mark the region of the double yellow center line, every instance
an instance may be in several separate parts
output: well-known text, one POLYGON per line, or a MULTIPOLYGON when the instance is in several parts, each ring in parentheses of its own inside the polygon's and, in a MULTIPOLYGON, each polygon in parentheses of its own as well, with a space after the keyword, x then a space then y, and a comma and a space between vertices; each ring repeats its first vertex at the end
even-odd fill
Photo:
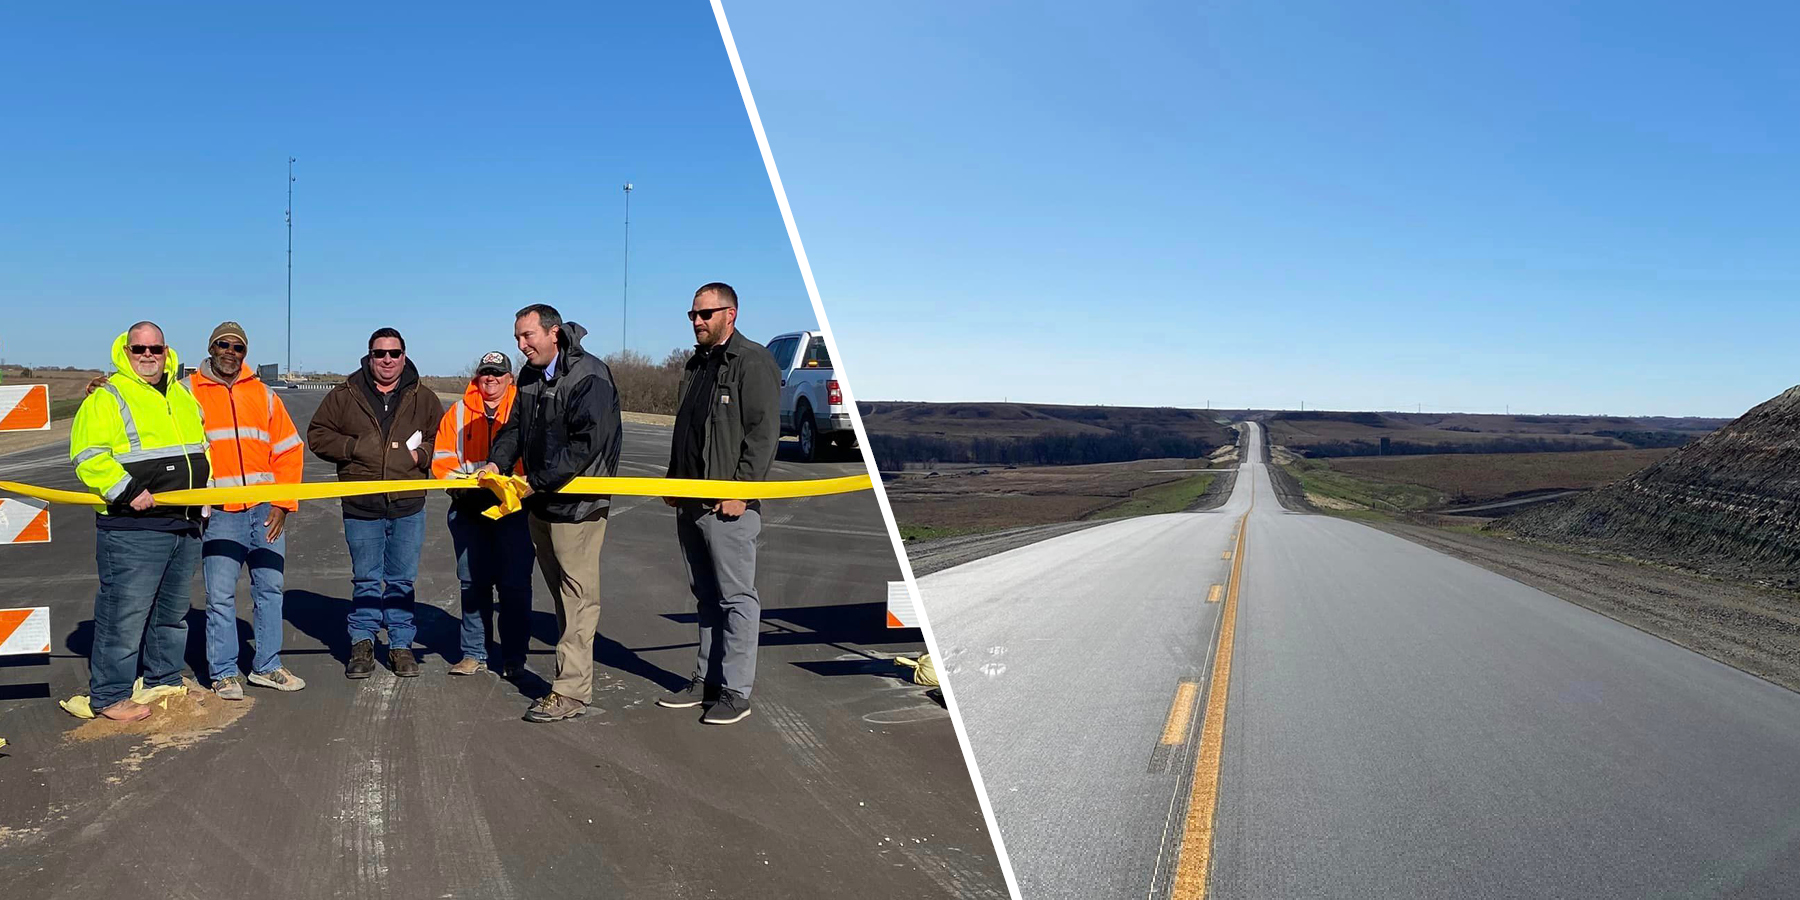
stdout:
POLYGON ((1206 895, 1214 834, 1214 822, 1219 790, 1226 705, 1230 679, 1236 615, 1241 584, 1249 511, 1239 520, 1234 549, 1226 554, 1232 565, 1222 611, 1219 637, 1202 725, 1201 744, 1196 759, 1184 829, 1170 893, 1171 900, 1202 900, 1206 895))

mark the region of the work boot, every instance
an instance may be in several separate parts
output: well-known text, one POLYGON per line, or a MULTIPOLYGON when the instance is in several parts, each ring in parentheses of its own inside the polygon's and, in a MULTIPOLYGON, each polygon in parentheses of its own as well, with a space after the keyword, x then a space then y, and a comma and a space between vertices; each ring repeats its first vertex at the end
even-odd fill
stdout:
POLYGON ((751 711, 749 698, 727 689, 720 691, 718 698, 708 709, 701 719, 702 723, 719 725, 736 723, 749 715, 751 711))
POLYGON ((716 701, 716 692, 708 690, 703 679, 694 678, 683 688, 657 700, 657 706, 672 709, 687 709, 710 704, 716 701))
POLYGON ((448 675, 459 676, 468 676, 487 671, 489 667, 485 661, 471 657, 465 656, 457 663, 448 668, 448 675))
POLYGON ((253 673, 247 678, 250 684, 274 689, 285 692, 292 692, 302 690, 305 686, 305 681, 292 673, 283 666, 268 672, 258 673, 253 673))
POLYGON ((581 716, 586 710, 587 705, 576 700, 561 695, 553 691, 535 703, 523 717, 526 722, 545 723, 581 716))
POLYGON ((152 716, 152 707, 127 699, 117 702, 99 711, 95 715, 116 721, 127 722, 140 721, 152 716))
POLYGON ((376 667, 374 658, 373 641, 365 639, 357 642, 352 646, 350 658, 346 666, 345 674, 348 679, 366 679, 374 673, 376 667))
POLYGON ((516 680, 524 675, 527 670, 526 663, 522 660, 503 662, 501 670, 501 677, 509 682, 516 680))
POLYGON ((396 677, 417 677, 420 673, 419 664, 410 648, 391 648, 389 653, 390 665, 396 677))
POLYGON ((232 701, 239 701, 244 699, 244 688, 242 676, 232 675, 212 682, 212 689, 216 695, 225 700, 232 701))

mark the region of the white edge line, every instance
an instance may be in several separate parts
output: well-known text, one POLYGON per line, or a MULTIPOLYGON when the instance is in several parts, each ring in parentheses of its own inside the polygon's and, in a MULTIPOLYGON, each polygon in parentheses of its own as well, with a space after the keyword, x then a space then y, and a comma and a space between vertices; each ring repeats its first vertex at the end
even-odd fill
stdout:
MULTIPOLYGON (((852 423, 903 578, 913 598, 928 651, 938 660, 942 660, 919 589, 895 522, 855 399, 844 358, 839 352, 778 170, 721 0, 710 0, 720 34, 726 51, 813 309, 840 380, 845 403, 851 411, 852 423)), ((940 678, 940 686, 951 716, 961 750, 1011 897, 1019 900, 1020 893, 1010 860, 948 678, 940 678)))

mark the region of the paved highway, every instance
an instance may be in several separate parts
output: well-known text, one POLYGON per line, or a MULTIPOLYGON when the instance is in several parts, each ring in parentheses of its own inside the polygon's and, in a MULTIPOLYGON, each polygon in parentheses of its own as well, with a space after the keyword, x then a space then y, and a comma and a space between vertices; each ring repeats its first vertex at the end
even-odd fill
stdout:
POLYGON ((1346 520, 1284 511, 1275 499, 1260 452, 1261 428, 1250 426, 1245 469, 1228 504, 1216 512, 1147 517, 1077 532, 931 575, 920 582, 950 680, 1022 891, 1027 898, 1199 896, 1231 897, 1794 897, 1800 888, 1800 696, 1493 573, 1346 520), (1228 584, 1234 526, 1248 512, 1221 752, 1210 766, 1198 751, 1223 610, 1233 598, 1208 603, 1212 584, 1228 584), (1188 803, 1217 783, 1216 819, 1188 822, 1188 803))
MULTIPOLYGON (((245 716, 211 736, 88 739, 50 699, 85 690, 94 580, 92 514, 66 507, 54 510, 52 545, 0 547, 0 606, 51 606, 54 656, 0 668, 0 812, 0 882, 7 897, 686 897, 1005 896, 1005 885, 947 713, 885 658, 923 651, 917 634, 884 628, 885 583, 899 571, 872 493, 768 503, 758 582, 766 607, 755 714, 740 726, 701 727, 695 714, 652 705, 690 671, 695 630, 669 509, 657 500, 621 499, 606 539, 595 712, 570 722, 536 726, 519 720, 541 679, 517 687, 493 677, 446 678, 456 654, 457 581, 438 494, 418 585, 423 677, 399 681, 384 667, 368 682, 343 679, 349 564, 336 502, 305 503, 290 525, 284 661, 310 684, 293 696, 254 688, 245 716)), ((75 487, 63 445, 0 458, 0 479, 75 487)), ((667 429, 628 424, 622 474, 661 475, 670 437, 667 429)), ((546 677, 553 669, 554 615, 539 581, 531 667, 546 677)), ((811 478, 860 472, 860 463, 808 465, 782 460, 773 478, 811 478)), ((323 394, 283 393, 302 429, 323 394)), ((188 660, 203 664, 197 580, 188 660)), ((329 480, 330 467, 309 457, 307 478, 329 480)), ((240 588, 240 629, 248 636, 247 588, 240 588)))

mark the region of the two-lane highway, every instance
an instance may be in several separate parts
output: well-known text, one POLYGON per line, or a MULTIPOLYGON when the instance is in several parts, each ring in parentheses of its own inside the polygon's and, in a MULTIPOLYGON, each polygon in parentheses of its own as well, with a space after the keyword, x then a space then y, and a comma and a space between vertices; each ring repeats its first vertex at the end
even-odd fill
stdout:
POLYGON ((1354 522, 1282 510, 1261 461, 1261 429, 1252 423, 1234 497, 1218 512, 1152 517, 1097 527, 928 576, 920 583, 952 687, 1026 897, 1170 896, 1173 868, 1210 860, 1175 896, 1262 897, 1794 897, 1800 886, 1800 696, 1518 583, 1354 522), (1233 527, 1249 513, 1219 768, 1208 772, 1197 752, 1222 605, 1207 602, 1211 584, 1225 582, 1233 527), (1186 746, 1161 754, 1184 679, 1198 679, 1186 746), (1193 852, 1207 832, 1188 820, 1186 804, 1215 778, 1218 793, 1208 854, 1193 852))

